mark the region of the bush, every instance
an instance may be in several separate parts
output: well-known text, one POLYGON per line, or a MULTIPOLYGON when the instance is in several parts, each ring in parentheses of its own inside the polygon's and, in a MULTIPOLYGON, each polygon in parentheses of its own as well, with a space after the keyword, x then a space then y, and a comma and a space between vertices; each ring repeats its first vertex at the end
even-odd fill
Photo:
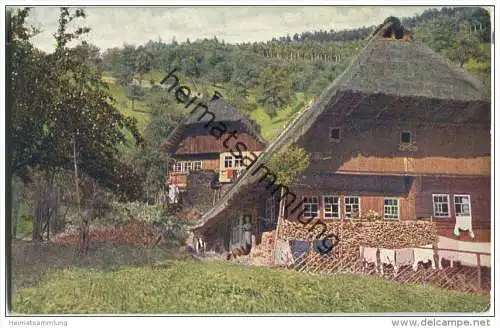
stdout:
MULTIPOLYGON (((187 227, 184 221, 172 215, 173 210, 170 206, 158 205, 149 205, 144 203, 136 202, 124 203, 114 202, 112 204, 111 219, 97 221, 93 224, 89 234, 90 240, 97 241, 110 241, 125 244, 141 245, 170 244, 183 245, 187 236, 187 227)), ((67 244, 77 244, 79 237, 79 230, 78 228, 56 236, 56 242, 67 244)))

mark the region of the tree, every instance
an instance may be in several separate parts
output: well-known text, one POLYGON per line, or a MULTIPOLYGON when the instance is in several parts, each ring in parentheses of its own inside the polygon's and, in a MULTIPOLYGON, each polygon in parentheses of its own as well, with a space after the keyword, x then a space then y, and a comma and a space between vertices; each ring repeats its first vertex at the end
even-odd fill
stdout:
POLYGON ((462 68, 468 60, 479 55, 480 42, 477 33, 473 32, 470 23, 466 22, 467 23, 462 24, 460 31, 454 40, 448 53, 449 58, 453 61, 457 62, 462 68))
POLYGON ((151 68, 152 60, 152 56, 151 52, 147 51, 143 48, 141 48, 137 51, 139 52, 136 58, 135 67, 135 69, 139 76, 139 86, 143 87, 142 86, 142 82, 144 75, 150 72, 151 68))
MULTIPOLYGON (((309 166, 310 162, 310 155, 302 148, 295 145, 292 145, 273 154, 268 164, 269 170, 277 175, 276 184, 280 184, 284 186, 289 186, 297 176, 309 166)), ((285 200, 281 198, 282 204, 284 204, 285 200)), ((282 210, 282 206, 280 206, 280 211, 282 210)), ((283 193, 284 190, 280 191, 283 193)))
MULTIPOLYGON (((276 179, 275 184, 287 187, 293 182, 295 178, 309 166, 310 162, 310 156, 304 149, 299 147, 296 145, 292 145, 273 154, 267 165, 268 169, 276 175, 276 179)), ((275 240, 277 240, 280 223, 284 213, 286 201, 285 190, 282 186, 280 193, 281 193, 280 198, 279 213, 275 240)))
POLYGON ((116 77, 118 80, 119 85, 123 86, 127 86, 133 82, 134 76, 136 72, 136 54, 134 46, 125 44, 121 52, 119 60, 119 71, 116 77))
POLYGON ((82 43, 74 47, 77 51, 82 53, 87 58, 86 63, 89 66, 99 70, 102 70, 102 58, 100 53, 100 49, 96 46, 85 41, 82 41, 82 43))
POLYGON ((104 187, 114 190, 116 194, 129 199, 137 198, 141 192, 140 178, 134 174, 132 167, 120 161, 118 147, 126 142, 126 132, 130 131, 138 144, 142 137, 138 131, 135 120, 123 115, 115 108, 107 86, 102 80, 101 73, 89 66, 86 52, 81 47, 69 48, 68 44, 90 30, 80 27, 68 32, 68 25, 75 20, 86 17, 83 9, 76 9, 72 14, 68 8, 61 8, 58 30, 55 35, 56 41, 55 53, 47 54, 38 51, 30 42, 23 23, 29 11, 23 10, 15 12, 8 31, 11 49, 9 61, 13 67, 9 72, 11 84, 12 106, 12 121, 9 125, 9 132, 11 143, 11 169, 14 174, 23 174, 29 167, 44 172, 48 175, 56 169, 75 171, 78 185, 88 176, 104 187))
POLYGON ((142 88, 138 85, 134 83, 123 87, 124 88, 128 98, 130 98, 132 103, 132 111, 135 111, 135 101, 144 97, 146 93, 145 92, 143 88, 142 88))
POLYGON ((263 70, 259 76, 258 85, 258 92, 257 101, 259 104, 267 107, 269 116, 273 117, 277 114, 276 110, 284 107, 292 101, 294 97, 292 81, 286 71, 277 67, 271 67, 263 70))

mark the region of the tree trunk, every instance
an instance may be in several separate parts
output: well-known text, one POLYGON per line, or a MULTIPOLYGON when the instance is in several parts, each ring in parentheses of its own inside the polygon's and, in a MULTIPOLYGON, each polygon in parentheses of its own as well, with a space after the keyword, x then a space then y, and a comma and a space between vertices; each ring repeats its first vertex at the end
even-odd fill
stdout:
MULTIPOLYGON (((284 215, 284 209, 285 211, 284 205, 286 204, 286 200, 284 199, 285 189, 282 187, 280 191, 280 201, 279 206, 278 219, 276 227, 275 237, 274 244, 273 252, 276 252, 278 238, 279 236, 279 232, 280 224, 284 215)), ((276 258, 276 254, 274 254, 274 262, 276 258)), ((274 196, 275 195, 271 196, 274 197, 274 196)))
POLYGON ((77 202, 77 216, 80 221, 81 219, 79 239, 80 244, 79 247, 79 251, 82 256, 86 256, 87 246, 87 240, 88 236, 87 225, 86 223, 87 219, 81 216, 81 205, 79 185, 78 172, 78 167, 76 153, 76 135, 73 140, 73 151, 74 169, 75 187, 77 202))
MULTIPOLYGON (((20 208, 19 189, 18 191, 17 185, 15 181, 13 181, 12 186, 12 217, 11 221, 12 227, 12 233, 11 237, 16 240, 17 230, 17 225, 20 208)), ((14 180, 16 179, 11 179, 14 180)))

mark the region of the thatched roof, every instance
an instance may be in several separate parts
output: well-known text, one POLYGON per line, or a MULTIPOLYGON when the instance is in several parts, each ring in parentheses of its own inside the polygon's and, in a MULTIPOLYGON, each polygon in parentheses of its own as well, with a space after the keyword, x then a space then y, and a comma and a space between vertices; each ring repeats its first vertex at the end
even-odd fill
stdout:
POLYGON ((267 147, 250 169, 246 171, 213 207, 203 215, 200 221, 193 229, 206 229, 231 203, 234 199, 242 194, 248 186, 260 180, 262 172, 252 175, 252 171, 262 165, 268 163, 273 153, 296 142, 302 135, 306 133, 318 118, 326 109, 334 107, 344 92, 359 92, 367 94, 382 94, 413 98, 428 98, 440 100, 455 100, 468 102, 481 101, 491 101, 482 90, 481 83, 469 73, 455 66, 418 41, 390 40, 383 36, 389 28, 396 29, 402 27, 390 21, 372 35, 365 46, 351 62, 347 69, 334 80, 323 92, 311 107, 301 113, 279 136, 274 142, 267 147))
POLYGON ((377 39, 359 56, 354 66, 349 69, 348 76, 340 87, 345 89, 367 93, 382 93, 387 95, 424 97, 428 98, 465 101, 488 100, 489 97, 484 86, 471 74, 449 62, 418 40, 407 42, 396 40, 389 40, 377 39))

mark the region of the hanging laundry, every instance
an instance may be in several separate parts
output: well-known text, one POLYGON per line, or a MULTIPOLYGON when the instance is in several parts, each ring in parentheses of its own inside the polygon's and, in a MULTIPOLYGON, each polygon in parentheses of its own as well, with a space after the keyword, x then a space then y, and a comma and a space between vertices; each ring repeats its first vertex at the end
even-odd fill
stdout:
POLYGON ((444 259, 450 261, 450 267, 453 267, 453 263, 455 260, 455 262, 459 260, 459 252, 443 250, 438 250, 438 265, 439 269, 442 269, 442 259, 444 259))
POLYGON ((295 260, 304 256, 307 254, 310 248, 311 244, 311 242, 304 240, 293 240, 292 243, 292 255, 295 260))
POLYGON ((414 271, 417 271, 418 265, 419 262, 428 263, 428 261, 431 261, 432 268, 435 269, 433 244, 429 245, 426 245, 421 248, 414 248, 414 260, 413 267, 414 271))
POLYGON ((414 261, 414 250, 411 248, 403 248, 401 249, 396 249, 396 255, 395 253, 396 261, 396 265, 398 268, 404 266, 409 265, 413 265, 414 261))
POLYGON ((476 267, 478 263, 477 262, 477 255, 474 253, 465 253, 461 252, 458 256, 458 260, 461 264, 463 266, 467 266, 476 267))
POLYGON ((394 269, 394 275, 397 275, 398 270, 396 266, 395 251, 394 249, 387 249, 381 248, 380 251, 381 270, 381 274, 383 274, 383 264, 385 264, 392 265, 394 269))
POLYGON ((333 242, 329 239, 324 239, 320 240, 316 240, 313 242, 314 248, 315 251, 319 254, 323 256, 326 255, 333 255, 334 246, 333 242))
POLYGON ((480 265, 484 267, 491 267, 491 256, 489 255, 480 255, 480 265))
POLYGON ((290 265, 294 263, 294 261, 291 250, 289 242, 284 240, 277 240, 274 255, 275 264, 278 265, 290 265))
POLYGON ((467 231, 468 231, 471 238, 474 238, 474 233, 472 229, 472 218, 469 216, 465 217, 456 217, 456 223, 454 229, 454 234, 457 236, 461 235, 460 234, 460 230, 467 231))
POLYGON ((363 261, 363 268, 367 268, 369 263, 374 263, 378 272, 378 260, 377 256, 378 250, 377 248, 367 247, 360 246, 360 256, 363 261))
POLYGON ((170 203, 176 204, 178 202, 178 198, 179 190, 177 185, 170 185, 169 188, 169 197, 170 203))

